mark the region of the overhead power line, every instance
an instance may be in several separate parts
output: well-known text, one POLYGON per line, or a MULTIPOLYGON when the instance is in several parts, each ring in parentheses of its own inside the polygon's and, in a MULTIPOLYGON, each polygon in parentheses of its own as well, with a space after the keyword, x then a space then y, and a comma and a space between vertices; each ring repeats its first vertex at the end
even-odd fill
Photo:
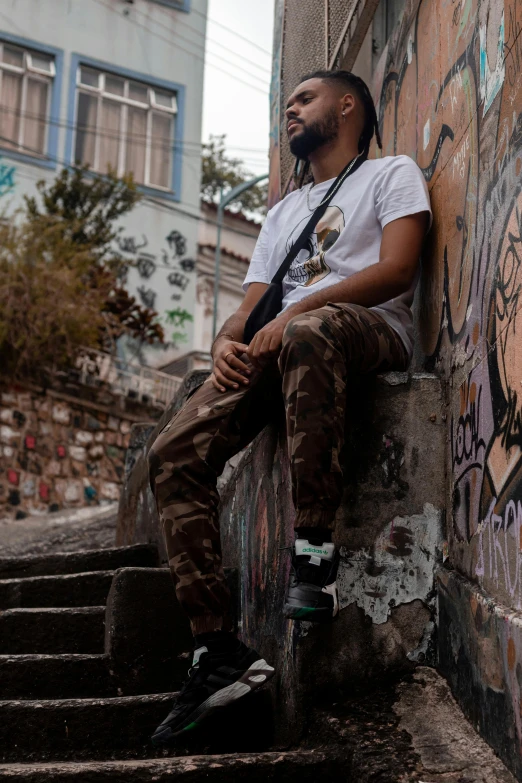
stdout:
MULTIPOLYGON (((216 41, 190 25, 178 18, 175 23, 189 30, 193 33, 206 41, 206 43, 212 43, 222 47, 222 42, 216 41)), ((170 34, 173 34, 190 44, 199 45, 194 42, 181 36, 170 28, 165 24, 161 24, 145 14, 135 9, 134 13, 144 18, 152 21, 170 34)), ((239 57, 244 61, 263 71, 271 75, 271 69, 252 60, 245 56, 229 50, 229 54, 235 55, 239 57)), ((207 49, 207 52, 219 58, 219 56, 207 49)), ((253 45, 251 41, 248 41, 249 45, 253 45)), ((230 61, 225 60, 227 63, 232 64, 230 61)), ((225 59, 221 57, 219 59, 225 59)))
MULTIPOLYGON (((264 67, 247 58, 242 57, 243 61, 261 69, 268 73, 268 77, 253 73, 244 68, 244 62, 240 66, 232 61, 208 49, 207 48, 206 53, 218 59, 235 68, 240 67, 245 74, 255 79, 259 79, 268 85, 270 81, 270 69, 264 67)), ((166 25, 157 24, 170 35, 173 35, 182 40, 185 44, 189 45, 200 46, 196 42, 186 38, 171 30, 166 25)), ((188 25, 184 25, 194 32, 199 34, 205 40, 210 40, 203 34, 188 25)), ((145 19, 149 18, 144 14, 136 10, 135 13, 145 19)), ((199 57, 197 51, 193 55, 199 57)), ((151 33, 156 35, 158 34, 151 30, 151 33)))
MULTIPOLYGON (((202 218, 198 215, 189 212, 170 203, 159 201, 154 197, 149 196, 145 196, 144 200, 167 211, 180 213, 189 218, 200 220, 216 226, 218 225, 217 220, 214 220, 206 218, 202 218)), ((231 228, 227 224, 226 231, 230 230, 238 234, 252 238, 252 234, 236 229, 231 228)))
MULTIPOLYGON (((40 149, 15 142, 8 137, 0 136, 0 140, 9 143, 9 148, 15 152, 24 152, 36 156, 40 159, 58 163, 62 165, 83 165, 80 163, 67 162, 61 159, 51 156, 46 153, 42 153, 40 149)), ((150 147, 155 150, 162 150, 179 154, 188 162, 188 160, 198 160, 201 156, 198 152, 187 150, 183 150, 181 145, 164 145, 160 143, 151 142, 150 147)), ((266 165, 267 158, 248 158, 241 158, 241 163, 251 166, 266 165)), ((104 138, 108 140, 118 141, 125 138, 125 134, 103 134, 104 138)))
MULTIPOLYGON (((272 56, 272 52, 262 47, 251 39, 238 32, 218 21, 210 18, 209 16, 192 7, 190 13, 197 15, 203 18, 207 21, 225 30, 231 34, 243 40, 247 43, 260 51, 264 54, 270 57, 272 56)), ((184 23, 188 28, 191 25, 184 23)), ((166 15, 168 13, 165 9, 166 15)), ((194 30, 196 28, 190 28, 194 30)))
POLYGON ((191 9, 191 13, 193 13, 207 19, 210 22, 236 36, 240 38, 256 48, 257 49, 271 57, 272 56, 272 52, 262 47, 250 39, 239 33, 235 31, 231 28, 221 23, 216 20, 212 19, 207 15, 196 9, 191 9))
MULTIPOLYGON (((130 16, 126 19, 133 25, 145 30, 157 38, 164 41, 171 46, 188 54, 205 63, 205 58, 175 43, 171 40, 163 36, 146 26, 135 21, 130 16)), ((269 91, 261 88, 248 82, 218 66, 212 63, 208 63, 211 67, 224 73, 231 78, 267 96, 269 95, 269 91)), ((119 16, 118 11, 113 7, 108 5, 102 0, 93 0, 98 4, 104 7, 119 16)), ((239 67, 236 64, 230 63, 235 68, 239 67)))

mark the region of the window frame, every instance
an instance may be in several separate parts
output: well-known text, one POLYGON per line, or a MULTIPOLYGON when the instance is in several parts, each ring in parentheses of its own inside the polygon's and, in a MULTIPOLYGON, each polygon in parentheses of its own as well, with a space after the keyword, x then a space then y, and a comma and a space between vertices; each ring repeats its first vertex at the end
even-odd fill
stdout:
MULTIPOLYGON (((50 84, 46 117, 46 135, 43 154, 14 149, 3 144, 0 138, 0 155, 22 162, 34 164, 44 168, 56 170, 58 163, 57 157, 60 126, 60 108, 64 53, 62 49, 46 45, 34 40, 24 38, 0 31, 0 44, 12 45, 31 52, 52 57, 54 74, 49 74, 34 68, 27 70, 24 64, 24 73, 29 74, 38 79, 43 77, 43 80, 50 84)), ((2 63, 2 70, 19 73, 22 71, 17 67, 2 63)), ((24 76, 23 83, 25 85, 28 77, 24 76)), ((21 126, 23 123, 23 116, 21 116, 21 126)))
POLYGON ((99 173, 105 173, 101 168, 99 159, 103 133, 102 122, 104 101, 111 102, 120 106, 120 137, 125 139, 123 143, 118 140, 118 160, 116 169, 119 176, 123 176, 125 169, 125 156, 128 140, 126 136, 129 122, 128 107, 147 111, 146 130, 146 139, 144 155, 144 182, 139 182, 140 185, 169 192, 173 189, 169 186, 164 186, 150 182, 152 140, 151 135, 152 118, 156 112, 170 117, 173 121, 172 132, 170 141, 174 142, 175 130, 175 123, 177 119, 177 99, 174 91, 168 91, 173 99, 173 107, 168 108, 157 103, 155 94, 158 86, 139 82, 147 92, 147 102, 142 102, 129 96, 130 79, 123 79, 124 87, 123 95, 109 92, 106 88, 107 77, 111 77, 114 73, 104 70, 96 70, 98 77, 98 85, 94 86, 81 82, 81 75, 82 64, 77 69, 75 126, 74 151, 76 151, 79 95, 83 94, 95 97, 97 105, 94 151, 94 160, 92 164, 92 171, 99 173))
MULTIPOLYGON (((80 73, 79 68, 83 66, 103 72, 103 86, 106 74, 140 83, 151 90, 158 89, 174 93, 177 109, 170 111, 161 106, 160 111, 174 117, 173 151, 172 156, 169 188, 153 185, 136 183, 140 193, 175 201, 181 201, 182 150, 184 115, 185 85, 166 81, 146 74, 140 73, 75 53, 71 55, 66 148, 65 160, 70 165, 74 166, 76 131, 77 101, 81 90, 89 92, 89 87, 79 83, 80 73)), ((132 105, 145 109, 145 104, 102 91, 100 88, 91 88, 91 94, 97 94, 100 101, 104 98, 127 105, 132 105)), ((148 110, 147 121, 151 123, 152 113, 159 110, 150 102, 146 106, 148 110)), ((149 150, 147 146, 146 161, 150 161, 149 150)), ((100 121, 100 115, 98 111, 97 128, 100 121)), ((146 179, 150 172, 146 171, 146 179)), ((120 161, 122 153, 120 148, 120 161)))

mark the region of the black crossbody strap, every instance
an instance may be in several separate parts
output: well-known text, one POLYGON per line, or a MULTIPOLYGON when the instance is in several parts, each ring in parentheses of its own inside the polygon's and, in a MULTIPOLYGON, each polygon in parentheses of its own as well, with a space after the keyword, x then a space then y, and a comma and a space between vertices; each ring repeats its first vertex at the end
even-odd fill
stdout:
POLYGON ((367 158, 364 156, 359 156, 355 161, 351 160, 341 172, 330 187, 326 195, 312 214, 305 227, 296 241, 290 249, 287 255, 272 279, 271 283, 282 283, 283 280, 293 261, 305 246, 310 235, 328 207, 331 199, 337 191, 344 180, 358 169, 367 158))

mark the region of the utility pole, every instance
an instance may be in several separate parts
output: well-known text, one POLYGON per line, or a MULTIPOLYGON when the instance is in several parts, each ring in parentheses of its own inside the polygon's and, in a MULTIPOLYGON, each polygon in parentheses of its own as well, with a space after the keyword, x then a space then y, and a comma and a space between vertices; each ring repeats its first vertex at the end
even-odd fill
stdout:
POLYGON ((263 174, 237 186, 224 195, 222 189, 220 201, 218 206, 217 221, 217 233, 215 257, 215 271, 214 292, 213 313, 212 340, 216 338, 217 324, 217 316, 220 276, 221 240, 221 235, 224 217, 224 213, 226 206, 238 197, 242 193, 255 185, 261 181, 268 178, 269 174, 263 174))

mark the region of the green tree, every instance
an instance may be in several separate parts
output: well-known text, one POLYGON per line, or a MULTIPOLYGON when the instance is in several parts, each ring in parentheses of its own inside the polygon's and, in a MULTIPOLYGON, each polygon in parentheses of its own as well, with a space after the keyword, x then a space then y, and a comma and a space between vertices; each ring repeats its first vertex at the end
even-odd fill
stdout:
MULTIPOLYGON (((229 157, 226 153, 225 135, 210 136, 208 144, 203 145, 202 158, 202 174, 201 193, 202 199, 208 203, 219 203, 221 188, 225 193, 240 184, 251 179, 255 176, 245 168, 242 159, 229 157)), ((266 183, 249 188, 228 206, 235 211, 265 214, 268 190, 266 183)))
POLYGON ((111 171, 105 176, 92 175, 86 167, 71 170, 65 167, 49 185, 43 180, 38 182, 36 186, 40 199, 25 196, 26 218, 29 223, 37 225, 41 222, 45 225, 60 223, 63 227, 63 236, 70 240, 79 248, 87 248, 92 255, 105 262, 110 257, 115 257, 114 241, 120 230, 115 226, 115 222, 135 206, 141 198, 131 174, 119 179, 111 171))
POLYGON ((115 249, 115 239, 119 231, 114 223, 132 209, 140 197, 131 176, 119 180, 111 171, 104 177, 91 175, 86 169, 71 170, 65 168, 50 185, 39 181, 37 188, 39 196, 25 198, 25 206, 15 220, 3 220, 0 227, 0 372, 14 378, 44 381, 54 369, 65 369, 73 364, 78 350, 81 346, 113 351, 117 339, 124 334, 145 343, 164 342, 164 333, 155 312, 138 304, 122 286, 121 281, 128 264, 115 249))

